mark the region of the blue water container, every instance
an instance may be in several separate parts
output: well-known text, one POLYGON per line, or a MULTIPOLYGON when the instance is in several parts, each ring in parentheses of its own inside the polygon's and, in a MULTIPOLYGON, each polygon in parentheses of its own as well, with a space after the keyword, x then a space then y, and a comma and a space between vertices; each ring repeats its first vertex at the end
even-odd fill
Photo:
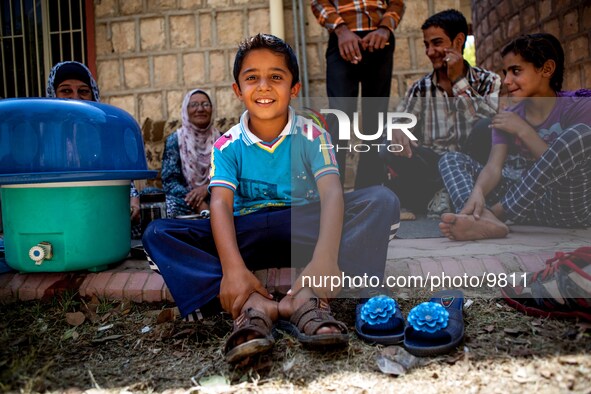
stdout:
POLYGON ((11 267, 22 272, 58 272, 87 269, 97 271, 107 268, 108 264, 124 259, 129 252, 130 240, 129 192, 130 180, 154 178, 157 172, 148 170, 141 131, 136 121, 126 112, 110 105, 85 101, 53 99, 0 99, 0 189, 6 260, 11 267))

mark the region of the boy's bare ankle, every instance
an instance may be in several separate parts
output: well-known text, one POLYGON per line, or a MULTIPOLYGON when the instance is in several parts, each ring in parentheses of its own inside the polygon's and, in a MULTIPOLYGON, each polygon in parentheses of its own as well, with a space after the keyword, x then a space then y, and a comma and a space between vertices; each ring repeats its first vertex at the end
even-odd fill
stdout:
POLYGON ((271 319, 271 321, 275 321, 279 318, 278 305, 279 303, 273 300, 269 299, 256 292, 252 293, 244 304, 240 312, 242 312, 249 308, 252 308, 259 311, 263 313, 271 319))
POLYGON ((299 290, 297 294, 287 295, 279 301, 278 308, 279 316, 283 318, 290 318, 293 313, 301 306, 311 298, 316 296, 311 288, 306 287, 299 290))

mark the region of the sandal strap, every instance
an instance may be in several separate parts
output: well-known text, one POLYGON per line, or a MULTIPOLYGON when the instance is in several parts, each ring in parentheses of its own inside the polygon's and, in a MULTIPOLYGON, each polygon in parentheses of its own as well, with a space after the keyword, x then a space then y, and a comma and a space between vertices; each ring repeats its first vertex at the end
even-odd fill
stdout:
POLYGON ((272 330, 273 324, 269 317, 257 310, 252 308, 248 308, 240 314, 233 322, 233 329, 231 334, 226 341, 226 352, 235 346, 234 343, 239 337, 245 336, 248 332, 255 333, 262 338, 268 337, 272 330))
POLYGON ((290 320, 299 330, 307 335, 315 335, 318 329, 328 325, 337 327, 342 333, 346 333, 347 329, 345 324, 335 319, 330 310, 328 303, 316 297, 312 297, 299 308, 295 311, 290 320))
POLYGON ((253 308, 248 308, 240 314, 233 322, 233 331, 240 329, 246 326, 253 325, 265 329, 269 330, 272 328, 273 324, 269 317, 263 313, 253 308))

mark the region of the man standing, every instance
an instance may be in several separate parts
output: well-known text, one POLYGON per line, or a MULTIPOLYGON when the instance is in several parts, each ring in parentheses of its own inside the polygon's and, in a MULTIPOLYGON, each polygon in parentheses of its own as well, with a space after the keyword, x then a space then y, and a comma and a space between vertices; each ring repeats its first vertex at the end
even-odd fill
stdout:
MULTIPOLYGON (((326 82, 330 108, 344 111, 353 121, 353 114, 356 110, 360 83, 362 96, 362 118, 361 133, 366 135, 375 134, 378 129, 378 114, 387 112, 390 92, 395 44, 394 32, 399 24, 404 12, 404 0, 311 0, 312 10, 321 26, 325 27, 330 34, 326 57, 326 82)), ((384 167, 380 160, 376 149, 360 153, 355 185, 356 189, 383 183, 385 174, 384 167)), ((339 141, 336 115, 328 115, 327 120, 333 141, 341 147, 349 146, 350 141, 339 141)), ((344 179, 347 149, 337 149, 337 161, 341 170, 341 180, 344 179)))
POLYGON ((386 151, 380 152, 394 176, 390 186, 399 196, 402 207, 415 212, 425 212, 430 205, 429 212, 438 215, 446 208, 445 193, 435 193, 444 187, 437 164, 442 154, 449 151, 463 151, 484 164, 487 160, 491 144, 490 118, 497 113, 501 78, 493 72, 472 66, 462 58, 469 27, 465 18, 459 11, 451 9, 433 15, 426 20, 422 26, 426 54, 433 66, 433 72, 426 75, 411 86, 397 112, 413 113, 419 122, 411 131, 419 140, 412 142, 401 130, 394 130, 391 143, 403 145, 403 151, 393 153, 386 151))

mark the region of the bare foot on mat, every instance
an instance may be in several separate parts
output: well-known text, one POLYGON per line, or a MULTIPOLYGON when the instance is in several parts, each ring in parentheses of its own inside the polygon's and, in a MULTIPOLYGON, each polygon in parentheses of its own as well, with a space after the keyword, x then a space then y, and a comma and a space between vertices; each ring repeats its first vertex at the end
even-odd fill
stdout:
POLYGON ((463 241, 468 240, 476 240, 498 238, 505 238, 509 232, 509 228, 489 211, 485 210, 479 220, 472 215, 446 213, 441 216, 441 220, 439 227, 442 234, 451 240, 463 241))

